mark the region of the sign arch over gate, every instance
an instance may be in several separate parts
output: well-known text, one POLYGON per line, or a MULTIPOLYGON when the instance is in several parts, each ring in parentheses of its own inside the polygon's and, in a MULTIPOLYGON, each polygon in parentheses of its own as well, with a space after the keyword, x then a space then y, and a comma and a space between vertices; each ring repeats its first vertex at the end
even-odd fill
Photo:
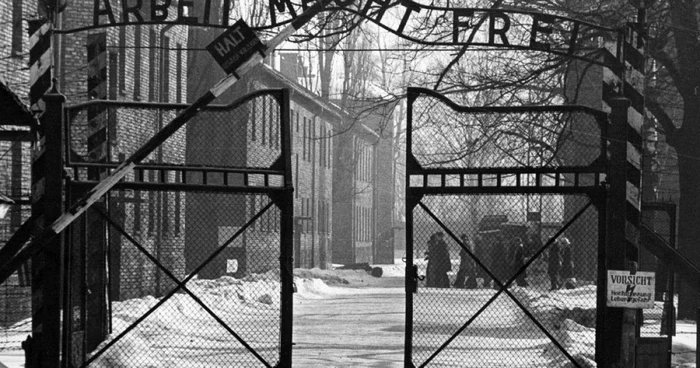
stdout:
MULTIPOLYGON (((422 4, 409 0, 402 1, 376 0, 336 0, 334 5, 325 7, 326 12, 340 11, 354 14, 371 21, 388 31, 402 38, 417 44, 440 46, 464 46, 468 45, 526 50, 540 50, 559 55, 582 59, 595 64, 601 63, 597 43, 590 45, 591 39, 601 37, 610 41, 617 41, 622 30, 602 26, 568 17, 522 10, 487 8, 464 8, 442 7, 422 4), (430 35, 419 37, 416 28, 427 23, 431 25, 430 35)), ((76 25, 72 28, 55 30, 56 34, 66 34, 99 28, 145 24, 169 24, 202 27, 226 28, 230 26, 229 16, 240 7, 245 6, 245 2, 223 1, 220 18, 218 19, 211 0, 199 2, 179 2, 171 7, 171 1, 145 0, 130 5, 124 0, 93 0, 93 14, 91 23, 76 25)), ((314 1, 305 0, 296 5, 290 0, 268 0, 269 21, 264 24, 251 24, 252 30, 259 31, 279 28, 295 21, 314 1)))

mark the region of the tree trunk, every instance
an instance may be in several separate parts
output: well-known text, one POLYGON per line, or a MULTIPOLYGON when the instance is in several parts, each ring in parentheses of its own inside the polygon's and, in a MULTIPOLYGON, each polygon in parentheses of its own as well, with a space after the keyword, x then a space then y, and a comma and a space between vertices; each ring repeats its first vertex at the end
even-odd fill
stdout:
MULTIPOLYGON (((700 266, 700 134, 700 107, 700 101, 696 95, 691 98, 685 99, 685 103, 683 124, 678 133, 676 144, 676 150, 678 158, 680 196, 678 217, 679 221, 678 235, 680 252, 697 266, 700 266)), ((700 285, 692 285, 684 282, 681 274, 678 315, 678 319, 695 319, 697 315, 697 310, 700 305, 700 285)))

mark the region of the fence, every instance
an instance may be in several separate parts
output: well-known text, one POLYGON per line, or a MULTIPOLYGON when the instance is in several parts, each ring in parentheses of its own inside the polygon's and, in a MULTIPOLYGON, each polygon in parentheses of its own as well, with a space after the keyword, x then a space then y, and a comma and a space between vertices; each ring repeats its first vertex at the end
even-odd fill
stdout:
POLYGON ((470 367, 499 366, 583 366, 594 359, 597 339, 598 280, 601 272, 598 253, 604 241, 604 191, 606 118, 603 113, 577 106, 512 107, 466 107, 456 105, 443 96, 429 90, 409 89, 407 148, 407 241, 408 266, 414 269, 414 293, 407 294, 407 329, 406 361, 418 366, 432 365, 470 367))
MULTIPOLYGON (((100 366, 107 363, 125 366, 144 366, 167 363, 180 366, 247 367, 253 365, 272 366, 291 358, 291 212, 289 110, 288 92, 280 90, 267 90, 254 93, 227 106, 210 106, 165 142, 129 175, 71 226, 66 237, 67 297, 64 304, 64 350, 71 366, 100 366)), ((69 181, 67 187, 69 201, 81 198, 100 176, 111 171, 183 107, 179 105, 121 103, 97 101, 67 108, 68 122, 69 181), (89 112, 99 104, 105 112, 107 157, 104 164, 88 148, 89 112)))

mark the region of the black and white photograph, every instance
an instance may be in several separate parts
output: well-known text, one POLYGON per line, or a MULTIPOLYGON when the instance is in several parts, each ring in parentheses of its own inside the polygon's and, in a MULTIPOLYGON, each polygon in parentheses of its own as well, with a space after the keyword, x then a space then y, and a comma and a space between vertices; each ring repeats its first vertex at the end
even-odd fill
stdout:
POLYGON ((0 0, 0 368, 355 368, 696 368, 698 362, 700 289, 700 1, 685 0, 0 0))

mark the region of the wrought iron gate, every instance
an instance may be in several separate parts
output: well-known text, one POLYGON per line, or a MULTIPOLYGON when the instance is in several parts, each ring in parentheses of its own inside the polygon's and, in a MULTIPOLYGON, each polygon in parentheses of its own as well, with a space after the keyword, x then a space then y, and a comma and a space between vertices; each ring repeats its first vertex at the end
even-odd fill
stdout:
POLYGON ((406 188, 407 200, 407 301, 405 366, 506 367, 533 367, 586 366, 585 361, 595 361, 597 288, 600 273, 604 271, 601 259, 604 240, 606 149, 604 141, 607 118, 602 112, 579 106, 512 107, 464 107, 431 90, 411 88, 408 93, 406 188))
MULTIPOLYGON (((291 361, 292 226, 291 143, 289 124, 289 95, 287 90, 261 90, 226 106, 209 106, 161 146, 144 162, 71 226, 66 237, 66 298, 64 306, 64 351, 71 367, 134 366, 268 367, 289 365, 291 361)), ((96 101, 67 108, 68 122, 67 149, 69 153, 67 190, 69 205, 137 149, 186 105, 96 101), (90 133, 94 118, 108 119, 104 135, 90 133)))

